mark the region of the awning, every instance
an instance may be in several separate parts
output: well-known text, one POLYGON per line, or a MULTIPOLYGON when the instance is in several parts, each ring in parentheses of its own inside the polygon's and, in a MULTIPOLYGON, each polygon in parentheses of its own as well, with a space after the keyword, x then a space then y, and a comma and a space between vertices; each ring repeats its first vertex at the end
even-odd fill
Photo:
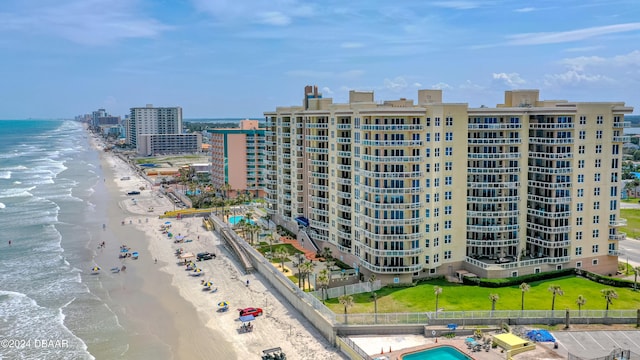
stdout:
POLYGON ((240 321, 245 322, 247 322, 255 320, 255 319, 254 315, 247 315, 243 316, 240 316, 240 321))
POLYGON ((302 217, 298 217, 294 220, 300 224, 306 227, 308 227, 310 224, 308 219, 304 217, 300 216, 302 217))

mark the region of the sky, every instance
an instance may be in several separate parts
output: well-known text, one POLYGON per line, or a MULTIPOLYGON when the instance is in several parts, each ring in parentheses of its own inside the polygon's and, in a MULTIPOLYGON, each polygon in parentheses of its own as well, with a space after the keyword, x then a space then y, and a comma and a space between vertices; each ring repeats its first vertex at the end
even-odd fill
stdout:
POLYGON ((503 102, 505 89, 539 89, 541 100, 564 99, 572 101, 623 101, 640 112, 640 0, 450 0, 325 0, 0 0, 0 119, 45 118, 68 118, 103 108, 113 115, 126 115, 133 106, 182 106, 184 118, 262 118, 265 111, 272 111, 279 106, 301 106, 305 85, 317 85, 324 96, 338 103, 347 103, 349 90, 374 91, 376 101, 417 98, 418 89, 443 89, 443 101, 468 103, 470 107, 493 106, 503 102))

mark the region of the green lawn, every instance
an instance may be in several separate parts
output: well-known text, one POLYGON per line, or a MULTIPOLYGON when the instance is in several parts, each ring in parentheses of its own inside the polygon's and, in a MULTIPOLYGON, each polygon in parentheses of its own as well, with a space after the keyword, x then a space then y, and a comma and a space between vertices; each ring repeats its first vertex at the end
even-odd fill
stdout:
POLYGON ((636 238, 640 237, 640 209, 620 209, 620 217, 626 219, 627 219, 627 226, 620 229, 621 231, 626 233, 628 237, 632 238, 636 238))
MULTIPOLYGON (((491 310, 491 303, 488 296, 492 293, 497 293, 500 298, 496 304, 496 310, 519 310, 521 306, 521 291, 518 286, 499 288, 487 288, 449 283, 443 280, 439 280, 408 288, 384 288, 378 291, 378 312, 426 312, 435 310, 435 303, 434 286, 441 286, 443 290, 439 297, 438 307, 446 311, 491 310)), ((570 309, 577 310, 576 300, 578 295, 582 295, 588 300, 582 309, 599 310, 604 310, 606 305, 600 290, 608 287, 583 278, 573 277, 566 277, 552 280, 531 283, 529 291, 525 293, 525 310, 551 310, 552 294, 548 290, 550 285, 559 285, 564 292, 564 296, 556 296, 555 306, 556 310, 570 309)), ((619 299, 614 299, 610 309, 640 309, 640 294, 631 289, 621 288, 614 288, 619 295, 619 299)), ((354 295, 354 306, 349 309, 348 313, 374 313, 374 303, 369 293, 354 295)), ((325 304, 336 313, 343 313, 344 309, 337 299, 328 299, 325 304)))

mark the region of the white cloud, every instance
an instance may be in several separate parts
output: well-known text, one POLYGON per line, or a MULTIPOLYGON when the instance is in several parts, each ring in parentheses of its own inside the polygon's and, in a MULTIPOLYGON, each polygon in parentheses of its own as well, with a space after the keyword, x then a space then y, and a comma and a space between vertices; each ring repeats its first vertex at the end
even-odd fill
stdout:
POLYGON ((525 8, 520 8, 513 11, 523 13, 535 11, 536 9, 537 8, 529 7, 523 7, 525 8))
POLYGON ((393 79, 384 78, 384 88, 397 92, 404 90, 407 86, 407 81, 402 77, 397 77, 393 79))
POLYGON ((578 41, 609 34, 619 33, 640 30, 640 21, 633 23, 629 23, 594 27, 568 31, 558 32, 525 33, 508 36, 507 45, 534 45, 560 43, 578 41))
POLYGON ((257 15, 258 19, 258 22, 269 25, 281 26, 285 26, 290 24, 292 20, 290 17, 278 11, 271 11, 267 12, 261 13, 257 15))
POLYGON ((446 90, 450 90, 454 88, 452 86, 448 84, 443 82, 440 82, 431 86, 432 89, 446 90))
POLYGON ((124 0, 72 0, 61 4, 44 1, 38 1, 24 2, 29 6, 17 8, 12 12, 0 13, 0 31, 4 30, 51 34, 62 37, 77 43, 91 45, 99 45, 111 43, 124 38, 150 38, 172 28, 152 18, 148 17, 130 1, 124 0))
POLYGON ((493 79, 507 86, 514 88, 522 85, 526 83, 526 81, 522 79, 518 73, 507 73, 493 73, 493 79))
POLYGON ((461 10, 467 10, 477 8, 481 5, 479 2, 470 1, 454 0, 449 1, 438 1, 433 3, 433 5, 440 7, 461 10))
POLYGON ((580 72, 576 70, 569 70, 565 72, 558 74, 551 74, 545 75, 544 84, 548 86, 563 85, 575 85, 584 84, 588 83, 613 82, 613 79, 603 75, 591 75, 580 72))
POLYGON ((417 88, 423 87, 422 86, 422 84, 418 82, 416 82, 412 85, 417 88))
POLYGON ((322 89, 322 93, 328 95, 332 95, 335 93, 328 87, 323 87, 322 89))

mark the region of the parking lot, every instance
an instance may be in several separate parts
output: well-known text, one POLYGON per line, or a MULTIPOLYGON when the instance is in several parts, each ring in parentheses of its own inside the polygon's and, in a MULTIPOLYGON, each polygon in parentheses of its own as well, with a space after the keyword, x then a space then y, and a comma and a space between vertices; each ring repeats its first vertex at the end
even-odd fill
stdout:
POLYGON ((615 349, 631 350, 633 353, 640 354, 640 331, 621 330, 619 331, 574 331, 551 332, 558 342, 559 346, 558 352, 563 355, 570 353, 585 359, 592 359, 608 355, 615 349))

